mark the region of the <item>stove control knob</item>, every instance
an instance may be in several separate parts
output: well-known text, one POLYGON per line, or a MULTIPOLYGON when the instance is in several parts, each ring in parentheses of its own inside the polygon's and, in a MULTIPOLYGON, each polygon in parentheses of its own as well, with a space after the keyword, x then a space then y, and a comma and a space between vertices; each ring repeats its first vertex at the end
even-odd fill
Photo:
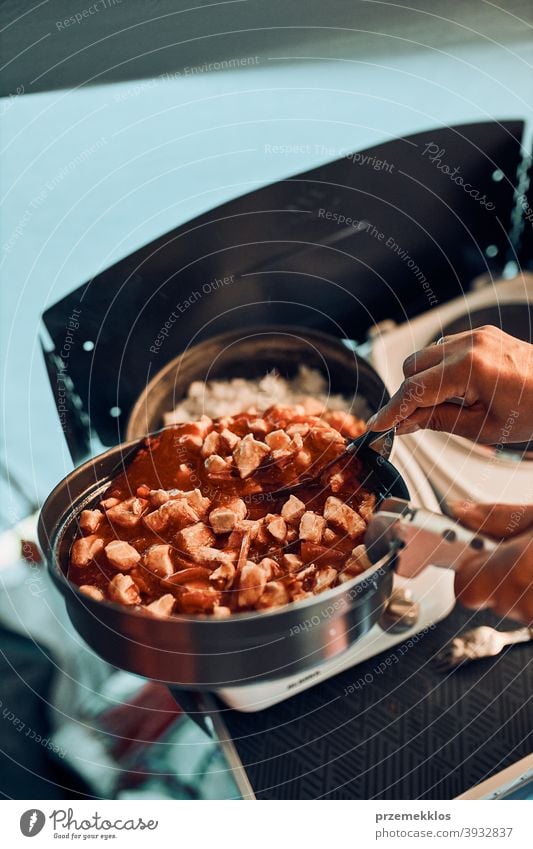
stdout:
POLYGON ((420 614, 420 604, 413 599, 412 593, 409 589, 397 588, 392 593, 380 619, 380 627, 390 633, 402 633, 414 627, 418 621, 420 614))

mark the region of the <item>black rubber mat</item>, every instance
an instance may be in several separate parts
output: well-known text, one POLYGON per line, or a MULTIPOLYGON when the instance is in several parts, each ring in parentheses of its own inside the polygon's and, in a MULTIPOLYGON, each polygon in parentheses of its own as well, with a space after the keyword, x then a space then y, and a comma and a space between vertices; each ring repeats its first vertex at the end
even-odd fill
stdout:
POLYGON ((420 636, 416 644, 401 643, 392 650, 257 715, 240 713, 220 706, 221 714, 258 798, 305 799, 328 798, 351 799, 450 799, 533 751, 533 643, 517 645, 496 658, 478 661, 446 674, 439 672, 432 660, 441 647, 459 631, 482 624, 497 625, 501 630, 515 628, 517 623, 499 621, 489 613, 473 614, 457 607, 447 619, 420 636))

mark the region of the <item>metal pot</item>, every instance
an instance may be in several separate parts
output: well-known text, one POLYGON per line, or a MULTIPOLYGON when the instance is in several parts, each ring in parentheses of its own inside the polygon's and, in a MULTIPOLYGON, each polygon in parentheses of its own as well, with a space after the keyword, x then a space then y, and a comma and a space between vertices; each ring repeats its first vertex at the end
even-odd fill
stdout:
POLYGON ((325 376, 331 394, 341 394, 353 402, 353 413, 365 418, 378 410, 390 397, 384 384, 372 366, 337 338, 321 332, 287 326, 275 327, 253 327, 218 335, 189 348, 171 361, 152 378, 134 405, 127 425, 126 440, 133 440, 160 429, 164 424, 164 413, 172 410, 186 395, 192 381, 225 380, 237 377, 252 379, 260 378, 274 369, 283 376, 290 378, 296 374, 300 365, 315 369, 325 376))
MULTIPOLYGON (((119 470, 131 460, 140 443, 134 442, 115 447, 72 472, 49 495, 39 517, 39 540, 53 580, 65 599, 69 616, 78 632, 95 651, 109 663, 146 677, 194 690, 215 690, 299 673, 342 652, 368 631, 379 618, 391 592, 395 554, 391 552, 378 564, 352 581, 310 599, 266 612, 236 614, 223 621, 204 616, 177 616, 164 620, 154 619, 118 604, 93 601, 66 579, 66 570, 71 544, 77 532, 77 517, 82 510, 97 502, 119 470)), ((403 479, 391 463, 370 449, 364 449, 365 485, 377 493, 379 501, 388 496, 409 499, 409 494, 403 479)))

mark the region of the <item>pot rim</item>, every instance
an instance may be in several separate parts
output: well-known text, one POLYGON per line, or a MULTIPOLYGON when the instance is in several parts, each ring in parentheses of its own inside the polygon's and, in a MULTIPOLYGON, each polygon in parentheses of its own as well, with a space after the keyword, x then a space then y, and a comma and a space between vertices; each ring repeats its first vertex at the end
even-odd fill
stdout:
POLYGON ((190 353, 213 344, 219 344, 221 349, 228 347, 226 343, 232 340, 236 342, 246 340, 253 336, 269 335, 292 336, 297 335, 303 338, 313 339, 333 347, 338 351, 350 355, 354 365, 359 362, 363 363, 382 385, 385 400, 391 397, 382 379, 373 366, 354 350, 344 345, 341 339, 323 331, 311 328, 303 330, 296 325, 256 325, 249 328, 243 336, 242 331, 230 330, 202 340, 186 347, 155 373, 136 400, 129 414, 126 429, 126 440, 137 439, 138 435, 133 432, 133 424, 138 417, 142 416, 146 406, 146 401, 162 381, 179 367, 180 361, 190 353))

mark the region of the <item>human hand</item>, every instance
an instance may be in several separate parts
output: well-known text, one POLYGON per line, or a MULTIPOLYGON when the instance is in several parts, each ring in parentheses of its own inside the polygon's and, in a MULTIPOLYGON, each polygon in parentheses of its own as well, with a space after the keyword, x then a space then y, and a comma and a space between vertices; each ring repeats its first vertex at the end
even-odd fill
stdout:
POLYGON ((489 608, 502 617, 510 616, 529 625, 533 624, 533 505, 499 505, 463 503, 459 502, 450 505, 455 517, 470 528, 491 536, 502 541, 493 551, 478 553, 469 553, 463 558, 455 577, 455 589, 458 600, 469 608, 489 608))
POLYGON ((492 326, 485 326, 477 329, 445 337, 442 343, 432 345, 409 356, 403 364, 405 379, 393 397, 367 424, 368 429, 383 431, 395 426, 399 435, 411 433, 423 428, 451 432, 482 443, 497 444, 527 441, 533 437, 533 345, 519 340, 492 326), (450 403, 450 399, 461 399, 462 403, 450 403))

